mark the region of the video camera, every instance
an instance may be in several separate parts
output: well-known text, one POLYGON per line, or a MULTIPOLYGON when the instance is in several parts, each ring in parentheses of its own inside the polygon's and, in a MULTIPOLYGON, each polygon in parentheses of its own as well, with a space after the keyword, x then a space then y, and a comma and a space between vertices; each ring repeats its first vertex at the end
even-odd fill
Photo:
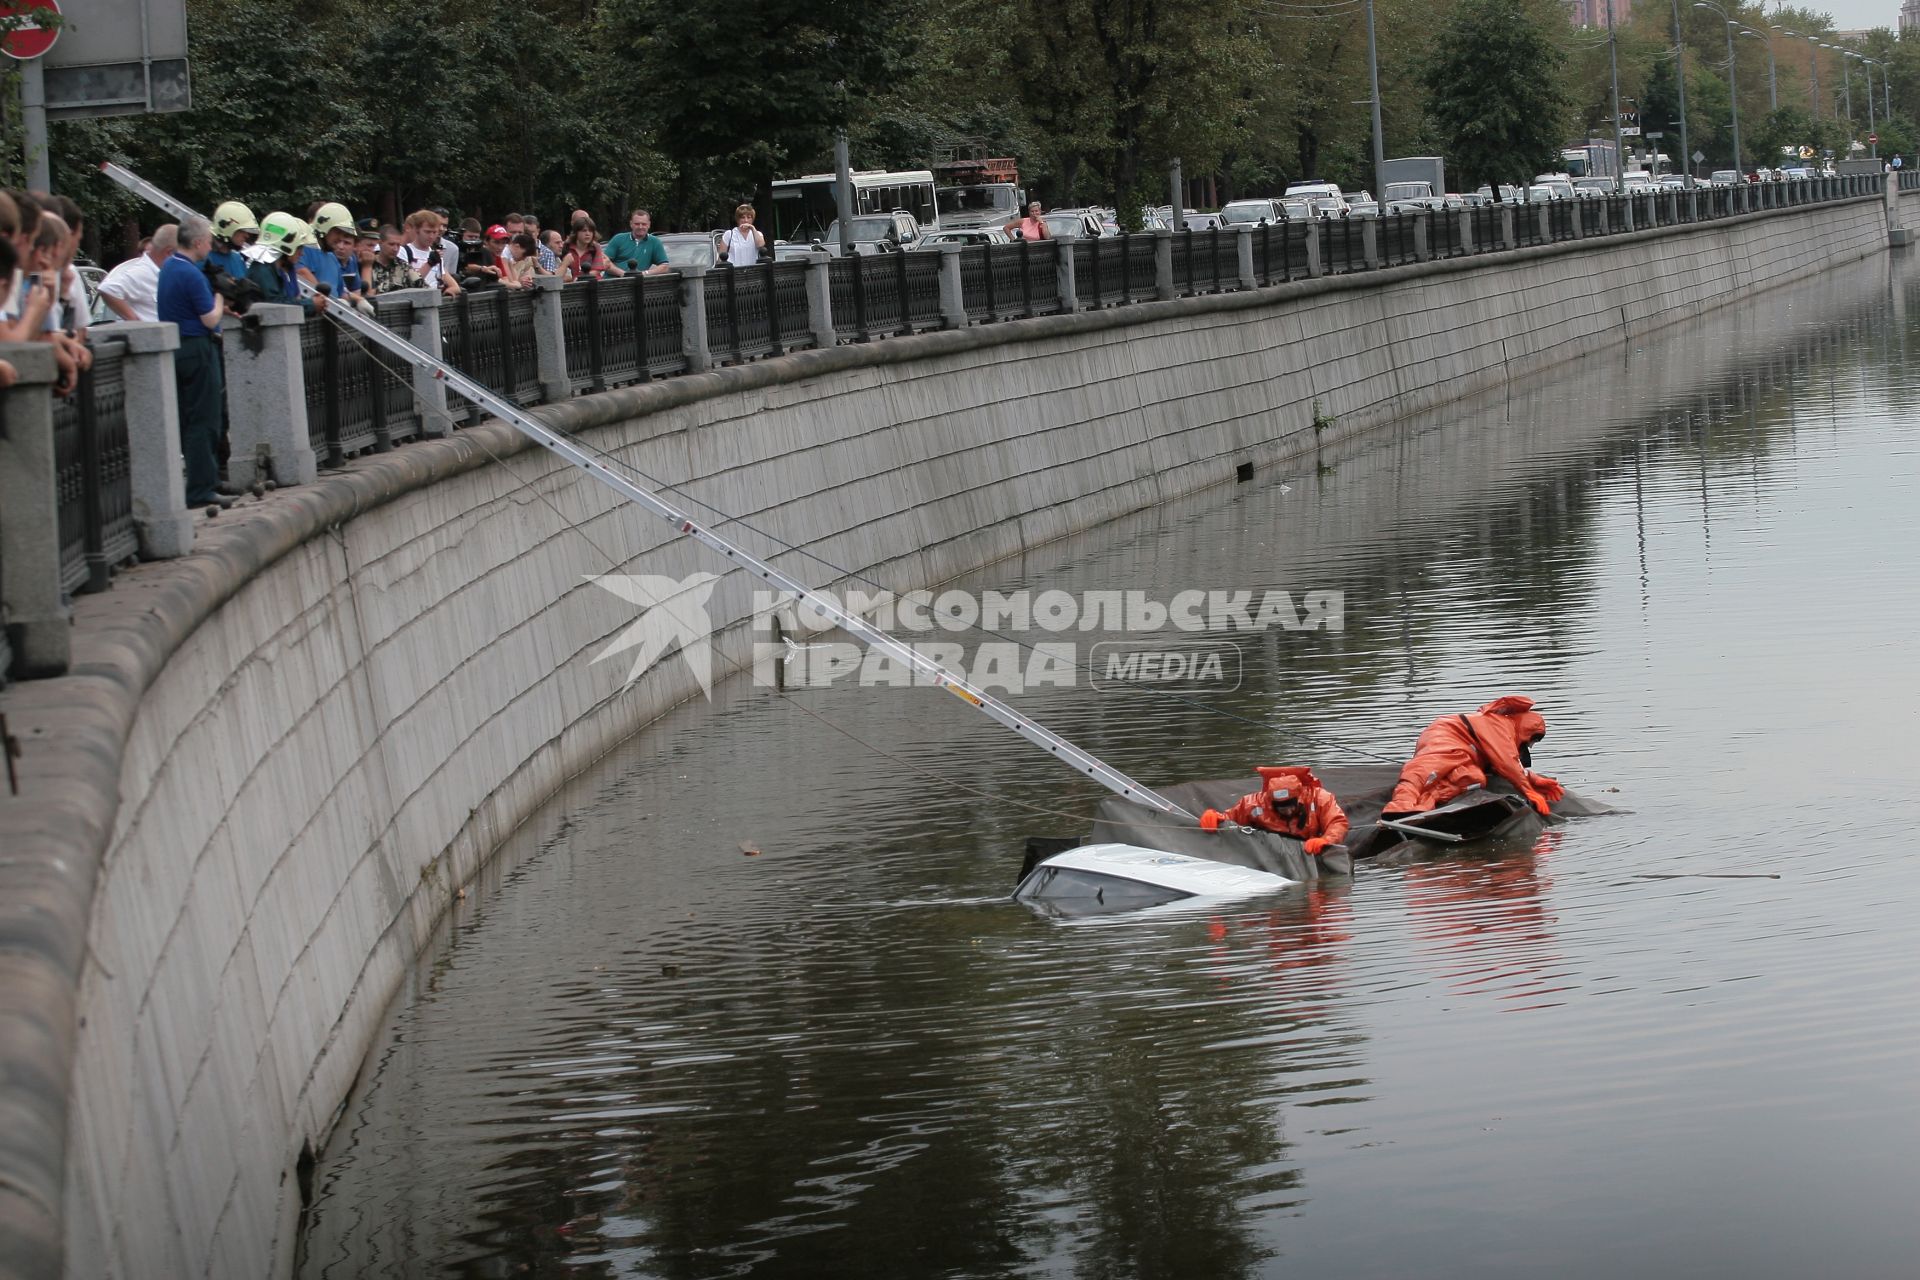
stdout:
POLYGON ((228 310, 235 315, 244 315, 253 303, 262 300, 264 295, 258 284, 249 279, 235 277, 223 268, 209 262, 204 268, 210 285, 214 291, 226 300, 228 310))

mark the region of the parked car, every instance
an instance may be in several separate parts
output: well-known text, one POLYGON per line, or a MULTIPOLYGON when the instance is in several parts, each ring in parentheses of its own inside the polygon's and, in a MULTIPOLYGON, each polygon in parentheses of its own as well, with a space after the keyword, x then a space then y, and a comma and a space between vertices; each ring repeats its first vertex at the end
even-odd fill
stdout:
POLYGON ((1089 209, 1056 209, 1043 214, 1050 235, 1054 238, 1067 240, 1100 238, 1105 234, 1099 214, 1089 209))
POLYGON ((1572 180, 1576 195, 1585 198, 1597 198, 1613 195, 1615 188, 1615 179, 1608 177, 1583 177, 1572 180))
POLYGON ((1286 215, 1279 201, 1268 198, 1235 200, 1221 208, 1219 216, 1224 225, 1270 223, 1282 220, 1286 215))
POLYGON ((1344 200, 1343 193, 1338 185, 1332 183, 1315 181, 1303 181, 1288 184, 1283 199, 1293 199, 1318 200, 1323 199, 1344 200))
POLYGON ((1744 175, 1738 170, 1732 169, 1716 170, 1711 175, 1709 181, 1715 185, 1724 186, 1732 186, 1744 183, 1744 175))
POLYGON ((1207 231, 1219 229, 1223 224, 1220 214, 1215 212, 1202 212, 1187 210, 1184 215, 1184 228, 1191 231, 1207 231))
POLYGON ((1353 218, 1378 218, 1382 212, 1381 206, 1376 202, 1369 200, 1357 200, 1348 202, 1346 215, 1353 218))
POLYGON ((782 262, 800 260, 807 260, 814 251, 824 249, 824 245, 817 242, 794 242, 780 241, 772 244, 773 261, 782 262))
POLYGON ((1313 216, 1319 218, 1340 218, 1346 215, 1348 208, 1347 201, 1338 197, 1317 197, 1311 201, 1313 216))
POLYGON ((1280 205, 1287 219, 1299 219, 1303 220, 1312 218, 1314 212, 1310 203, 1305 200, 1283 200, 1280 205))
MULTIPOLYGON (((906 210, 895 210, 890 213, 858 215, 850 223, 852 251, 859 255, 869 255, 915 248, 920 243, 923 233, 915 216, 906 210)), ((840 252, 840 225, 837 218, 828 227, 822 243, 829 252, 837 256, 840 252)))
POLYGON ((689 232, 658 236, 672 266, 695 266, 712 268, 718 260, 715 239, 719 233, 689 232))
POLYGON ((1011 237, 999 227, 967 227, 936 230, 923 233, 918 246, 924 249, 946 244, 959 244, 965 246, 984 244, 1006 244, 1011 242, 1011 237))
POLYGON ((1576 197, 1576 189, 1570 179, 1557 176, 1541 175, 1535 179, 1531 189, 1536 190, 1544 189, 1548 194, 1548 198, 1554 200, 1572 199, 1576 197))
POLYGON ((1524 189, 1504 183, 1496 188, 1490 185, 1483 184, 1475 193, 1477 203, 1483 205, 1499 203, 1521 203, 1527 198, 1524 189))

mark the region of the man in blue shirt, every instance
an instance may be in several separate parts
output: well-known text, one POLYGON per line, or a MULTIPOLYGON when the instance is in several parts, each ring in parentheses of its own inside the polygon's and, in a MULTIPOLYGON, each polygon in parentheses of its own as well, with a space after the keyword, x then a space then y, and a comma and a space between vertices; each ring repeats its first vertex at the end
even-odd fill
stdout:
POLYGON ((631 212, 629 230, 615 235, 605 248, 606 255, 618 266, 628 273, 658 274, 669 270, 669 260, 662 241, 650 232, 651 220, 649 210, 636 209, 631 212))
POLYGON ((177 251, 162 266, 157 287, 156 309, 159 321, 177 325, 181 339, 174 363, 182 451, 187 465, 186 498, 189 506, 218 509, 232 502, 218 494, 219 468, 216 451, 223 421, 224 379, 215 340, 224 312, 224 299, 214 293, 202 267, 212 248, 212 226, 206 218, 194 214, 181 220, 177 251))

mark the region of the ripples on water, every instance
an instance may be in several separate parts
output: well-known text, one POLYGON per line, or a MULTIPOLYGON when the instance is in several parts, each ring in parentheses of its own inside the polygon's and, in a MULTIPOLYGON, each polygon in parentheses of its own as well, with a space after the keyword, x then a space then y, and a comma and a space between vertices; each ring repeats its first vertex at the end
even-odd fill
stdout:
POLYGON ((321 1164, 302 1276, 895 1276, 1914 1275, 1920 1240, 1910 1192, 1920 1140, 1910 846, 1915 825, 1916 404, 1905 267, 1873 261, 1587 361, 1543 383, 1453 406, 1272 477, 1109 527, 978 576, 969 587, 1146 590, 1341 587, 1347 630, 1276 635, 1249 646, 1246 687, 1200 699, 1248 718, 1076 689, 1029 694, 1021 705, 1148 782, 1243 774, 1254 761, 1404 752, 1426 720, 1513 690, 1541 699, 1551 727, 1539 767, 1633 810, 1554 831, 1526 856, 1429 861, 1222 909, 1060 925, 1004 902, 1025 835, 1073 833, 1095 794, 934 692, 834 690, 783 697, 732 685, 637 739, 522 832, 418 974, 321 1164), (985 798, 918 777, 821 726, 816 714, 985 798))

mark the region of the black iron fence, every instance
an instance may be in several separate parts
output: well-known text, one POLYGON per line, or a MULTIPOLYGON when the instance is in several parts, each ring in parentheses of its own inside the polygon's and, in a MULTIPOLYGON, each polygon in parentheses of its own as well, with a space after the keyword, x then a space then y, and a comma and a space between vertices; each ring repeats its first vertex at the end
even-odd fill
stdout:
MULTIPOLYGON (((1880 175, 1853 176, 1684 192, 1669 189, 1569 202, 1475 207, 1464 211, 1412 212, 1371 219, 1293 220, 1252 227, 1252 283, 1257 287, 1309 277, 1337 273, 1504 250, 1509 219, 1515 245, 1525 247, 1785 208, 1880 192, 1880 175)), ((685 277, 672 273, 577 282, 561 290, 560 325, 568 384, 576 395, 683 372, 689 367, 685 277)), ((383 449, 419 433, 421 418, 403 362, 367 348, 332 324, 309 319, 302 338, 312 447, 332 465, 360 451, 383 449)), ((1077 308, 1120 307, 1157 298, 1164 252, 1176 297, 1240 289, 1239 228, 1140 234, 1068 242, 1077 308)), ((807 260, 710 270, 701 280, 705 355, 715 363, 738 363, 812 346, 816 339, 807 260)), ((835 258, 826 264, 827 299, 836 340, 863 342, 937 329, 951 322, 943 297, 943 255, 908 252, 835 258)), ((531 291, 496 290, 445 300, 438 310, 444 356, 487 386, 525 405, 541 399, 535 296, 531 291)), ((1056 313, 1062 309, 1057 243, 969 246, 958 253, 959 310, 969 323, 992 323, 1056 313)), ((403 333, 415 322, 409 302, 382 299, 379 319, 403 333)), ((456 397, 448 407, 457 424, 474 411, 456 397)), ((1918 171, 1898 175, 1903 190, 1920 187, 1918 171)))
POLYGON ((1418 243, 1424 234, 1415 229, 1421 215, 1405 213, 1382 216, 1377 221, 1377 250, 1381 264, 1386 267, 1419 261, 1422 256, 1418 243))
POLYGON ((1073 256, 1076 294, 1082 309, 1093 309, 1123 305, 1154 299, 1156 295, 1156 274, 1154 236, 1139 234, 1124 234, 1118 237, 1105 237, 1069 242, 1073 256))
MULTIPOLYGON (((707 346, 715 362, 731 363, 777 355, 814 345, 807 291, 807 263, 785 262, 722 270, 705 276, 703 281, 707 346)), ((936 282, 934 302, 936 317, 938 302, 936 282)))
POLYGON ((105 590, 113 567, 134 557, 139 549, 133 518, 132 482, 123 363, 126 349, 124 342, 110 340, 93 343, 93 367, 80 376, 75 394, 52 401, 61 585, 66 593, 105 590))
MULTIPOLYGON (((1132 235, 1070 242, 971 246, 956 252, 910 252, 715 269, 697 278, 676 273, 578 282, 557 290, 481 292, 419 306, 419 294, 377 298, 378 320, 403 335, 434 324, 446 359, 493 390, 524 406, 560 389, 574 395, 687 371, 691 366, 768 358, 816 344, 829 324, 835 341, 870 341, 963 323, 994 323, 1079 309, 1133 305, 1169 295, 1203 295, 1438 258, 1496 253, 1513 243, 1535 245, 1880 195, 1885 185, 1878 174, 1718 188, 1649 191, 1571 202, 1409 213, 1373 219, 1299 220, 1220 230, 1132 235)), ((68 592, 103 589, 115 566, 138 553, 126 408, 125 344, 106 336, 94 344, 95 362, 72 396, 53 401, 59 579, 68 592)), ((423 416, 415 369, 321 317, 310 317, 299 332, 310 444, 330 466, 363 451, 385 449, 421 434, 423 416)), ((447 409, 457 424, 475 411, 451 396, 447 409)), ((1918 171, 1897 175, 1899 190, 1920 190, 1918 171)))
MULTIPOLYGON (((443 358, 492 391, 524 405, 541 400, 534 295, 526 290, 498 288, 467 293, 443 300, 439 310, 443 358)), ((463 400, 449 400, 449 412, 457 423, 486 416, 463 400)))

